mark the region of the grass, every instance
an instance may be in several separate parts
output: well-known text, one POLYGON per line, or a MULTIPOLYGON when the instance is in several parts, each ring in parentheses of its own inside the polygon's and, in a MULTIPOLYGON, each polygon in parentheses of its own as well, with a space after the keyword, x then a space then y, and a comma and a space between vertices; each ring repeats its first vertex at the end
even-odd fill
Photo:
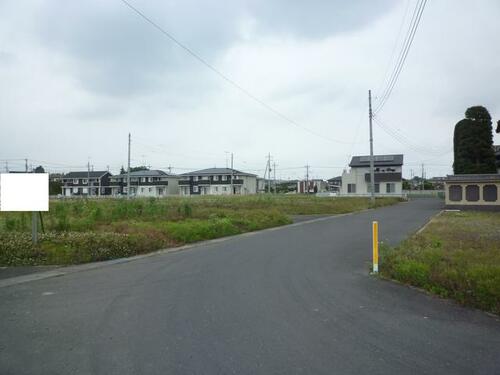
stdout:
POLYGON ((435 218, 431 222, 422 232, 411 237, 395 248, 381 246, 381 258, 380 271, 383 276, 390 278, 425 289, 444 298, 452 298, 461 304, 485 310, 500 315, 500 217, 499 213, 465 211, 467 212, 446 212, 435 218))
MULTIPOLYGON (((50 201, 50 211, 43 214, 45 233, 41 235, 39 246, 33 246, 30 241, 31 213, 0 212, 0 265, 74 264, 125 257, 183 244, 237 234, 291 223, 290 215, 313 214, 338 214, 362 210, 370 207, 369 198, 318 198, 313 196, 289 195, 254 195, 256 196, 193 197, 189 198, 173 197, 166 199, 133 199, 70 200, 50 201)), ((394 204, 400 200, 393 198, 383 198, 376 201, 376 207, 394 204)))

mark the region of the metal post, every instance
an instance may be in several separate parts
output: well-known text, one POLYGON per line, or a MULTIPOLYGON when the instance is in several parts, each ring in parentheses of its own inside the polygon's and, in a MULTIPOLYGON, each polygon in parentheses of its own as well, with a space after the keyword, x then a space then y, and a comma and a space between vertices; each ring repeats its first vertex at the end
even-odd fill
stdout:
POLYGON ((372 243, 373 250, 372 248, 373 254, 373 273, 378 273, 379 254, 378 251, 378 222, 373 220, 372 225, 372 237, 373 245, 372 243))
POLYGON ((235 194, 234 193, 234 189, 233 180, 234 176, 233 163, 233 153, 231 153, 231 195, 235 194))
POLYGON ((372 111, 371 94, 371 90, 369 90, 369 122, 370 144, 370 175, 371 197, 371 204, 375 203, 375 191, 374 170, 374 166, 373 143, 373 136, 372 123, 373 115, 372 111))
POLYGON ((33 211, 32 214, 32 242, 33 244, 37 244, 38 242, 38 217, 37 212, 33 211))
POLYGON ((87 194, 88 198, 91 194, 90 193, 90 163, 88 160, 88 176, 87 183, 88 189, 87 194))
POLYGON ((130 166, 131 148, 131 135, 129 132, 128 139, 128 159, 127 178, 127 197, 129 200, 131 195, 130 192, 130 188, 131 190, 130 183, 130 166))

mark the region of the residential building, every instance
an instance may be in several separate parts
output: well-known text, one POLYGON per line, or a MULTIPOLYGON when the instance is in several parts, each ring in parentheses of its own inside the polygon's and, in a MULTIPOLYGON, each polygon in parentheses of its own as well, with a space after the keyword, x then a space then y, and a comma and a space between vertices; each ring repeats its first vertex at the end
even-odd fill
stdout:
MULTIPOLYGON (((402 196, 402 178, 403 154, 395 154, 393 155, 374 155, 374 172, 375 194, 378 196, 402 196)), ((367 196, 371 194, 370 173, 370 156, 354 156, 349 164, 350 170, 346 171, 342 174, 341 191, 341 195, 352 196, 367 196)))
POLYGON ((226 168, 209 168, 205 169, 186 173, 180 175, 181 178, 179 182, 180 194, 185 196, 192 195, 227 195, 234 194, 238 195, 255 194, 257 191, 257 175, 243 172, 234 169, 226 168), (231 192, 231 185, 233 189, 231 192))
POLYGON ((337 192, 338 194, 341 190, 342 182, 342 176, 336 176, 338 177, 334 177, 327 180, 328 186, 328 191, 333 192, 337 192))
POLYGON ((468 174, 466 175, 448 175, 445 181, 445 203, 447 208, 452 209, 463 209, 500 210, 500 174, 468 174))
POLYGON ((307 180, 297 181, 297 193, 312 193, 325 192, 327 188, 327 184, 324 180, 318 179, 309 179, 311 180, 307 180))
POLYGON ((78 171, 76 172, 70 172, 61 177, 62 185, 61 187, 63 195, 68 197, 73 196, 79 196, 86 195, 95 196, 108 195, 112 193, 109 184, 109 178, 112 176, 110 172, 106 171, 78 171))
MULTIPOLYGON (((135 171, 130 173, 130 192, 131 196, 142 197, 161 197, 179 194, 179 176, 170 174, 160 170, 142 170, 140 171, 135 171)), ((111 194, 114 196, 127 195, 127 173, 110 177, 111 194)))

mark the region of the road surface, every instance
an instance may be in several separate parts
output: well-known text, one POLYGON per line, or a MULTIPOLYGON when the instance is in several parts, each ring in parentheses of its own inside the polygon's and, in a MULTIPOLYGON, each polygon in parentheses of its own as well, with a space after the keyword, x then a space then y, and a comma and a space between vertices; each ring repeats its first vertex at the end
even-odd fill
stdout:
POLYGON ((440 209, 440 203, 429 198, 389 207, 241 236, 179 252, 149 257, 126 263, 0 288, 0 374, 337 374, 500 374, 500 323, 497 319, 482 312, 461 307, 410 288, 369 276, 371 220, 378 219, 381 230, 381 239, 396 243, 421 226, 440 209))

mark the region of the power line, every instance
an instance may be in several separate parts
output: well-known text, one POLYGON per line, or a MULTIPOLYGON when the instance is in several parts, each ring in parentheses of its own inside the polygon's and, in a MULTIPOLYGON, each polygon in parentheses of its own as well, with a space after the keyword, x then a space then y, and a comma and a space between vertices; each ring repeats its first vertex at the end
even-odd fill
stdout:
POLYGON ((199 55, 193 50, 181 42, 141 11, 126 0, 121 0, 121 2, 127 6, 139 16, 165 36, 178 46, 184 50, 190 55, 208 68, 225 81, 240 91, 248 97, 262 106, 274 114, 278 117, 294 126, 310 133, 311 134, 334 143, 346 144, 350 144, 351 142, 344 141, 330 138, 323 135, 300 124, 277 110, 263 101, 223 73, 199 55))
POLYGON ((383 92, 379 103, 374 112, 376 113, 381 110, 389 98, 396 84, 404 65, 419 25, 427 0, 419 0, 416 4, 413 13, 410 25, 396 64, 393 70, 388 84, 383 92))

